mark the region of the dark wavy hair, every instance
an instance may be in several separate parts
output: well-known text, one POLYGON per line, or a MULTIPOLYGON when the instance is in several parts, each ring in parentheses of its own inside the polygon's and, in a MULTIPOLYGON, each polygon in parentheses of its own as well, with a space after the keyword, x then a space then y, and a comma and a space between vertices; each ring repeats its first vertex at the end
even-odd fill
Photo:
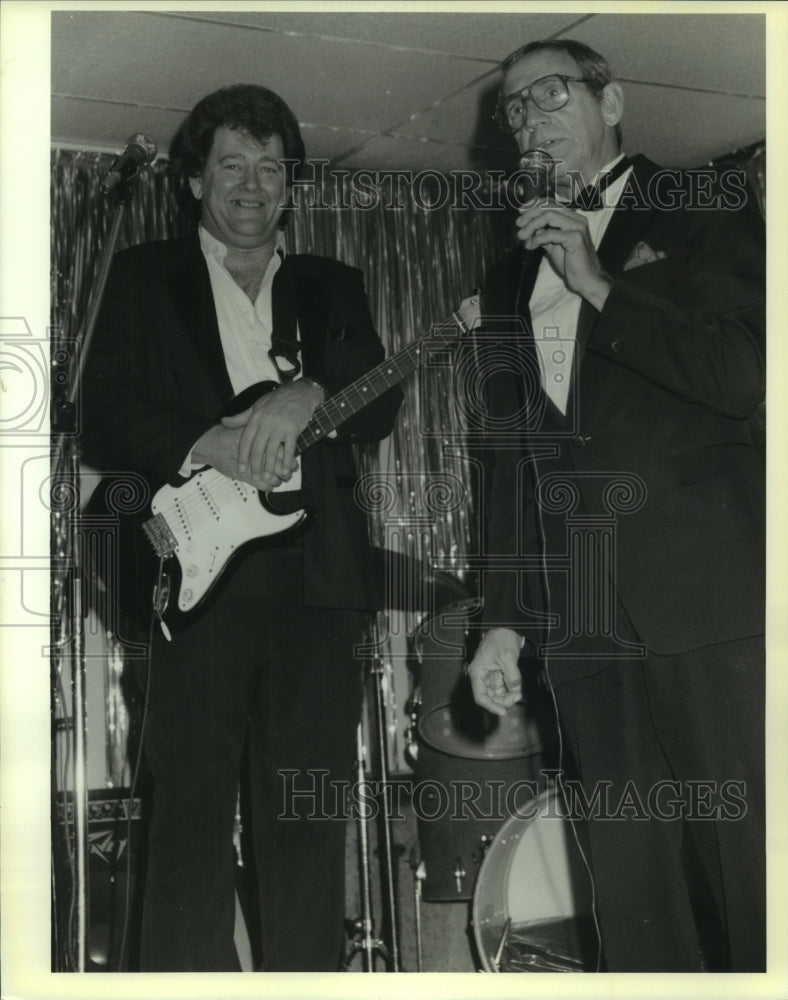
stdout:
MULTIPOLYGON (((588 87, 597 100, 601 100, 605 86, 616 80, 607 61, 602 55, 583 43, 568 39, 535 41, 525 44, 506 57, 502 64, 502 73, 498 96, 499 102, 503 96, 503 80, 510 67, 524 57, 533 52, 543 50, 564 52, 570 56, 578 66, 581 76, 588 79, 588 87)), ((620 146, 623 138, 620 124, 616 124, 615 131, 617 140, 620 146)))
POLYGON ((237 84, 217 90, 201 99, 187 117, 176 135, 171 151, 172 158, 177 160, 182 174, 187 178, 199 175, 210 153, 216 129, 222 127, 246 133, 259 142, 264 142, 276 133, 281 138, 286 159, 296 162, 290 167, 288 181, 299 175, 305 159, 305 148, 296 117, 281 97, 265 87, 249 84, 237 84))

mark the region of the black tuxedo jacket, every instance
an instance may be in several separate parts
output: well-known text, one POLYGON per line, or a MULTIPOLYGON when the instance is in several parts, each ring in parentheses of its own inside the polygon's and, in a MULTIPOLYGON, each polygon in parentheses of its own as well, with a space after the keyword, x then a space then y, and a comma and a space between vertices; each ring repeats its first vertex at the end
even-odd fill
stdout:
MULTIPOLYGON (((157 484, 179 481, 178 471, 195 442, 215 421, 234 395, 224 361, 208 270, 196 236, 135 246, 116 255, 86 368, 82 398, 85 457, 104 472, 137 470, 157 484)), ((365 516, 352 497, 356 475, 351 443, 380 440, 391 431, 402 396, 395 388, 341 426, 338 439, 319 443, 302 455, 302 484, 316 515, 304 537, 305 603, 315 606, 371 609, 381 606, 380 583, 373 576, 365 516)), ((361 272, 326 257, 289 254, 276 274, 272 294, 274 333, 292 341, 300 334, 303 374, 323 384, 330 396, 381 361, 385 355, 368 310, 361 272)))
MULTIPOLYGON (((576 357, 566 418, 559 415, 532 376, 538 363, 527 334, 518 334, 523 363, 489 376, 487 387, 494 459, 488 496, 488 553, 529 555, 546 543, 548 561, 567 554, 569 519, 582 514, 615 524, 612 577, 618 599, 639 638, 655 653, 674 653, 764 632, 764 462, 754 420, 765 393, 765 268, 763 226, 752 196, 742 208, 739 187, 714 188, 739 209, 699 210, 686 202, 699 192, 683 177, 680 188, 643 157, 634 157, 633 174, 598 249, 601 261, 614 283, 601 313, 584 301, 578 321, 576 357), (534 483, 539 483, 540 504, 534 504, 534 483), (539 507, 541 523, 527 515, 539 507), (518 433, 500 433, 517 422, 518 433)), ((483 299, 487 331, 482 337, 482 350, 499 350, 500 329, 529 328, 527 304, 538 264, 516 250, 490 270, 483 299)), ((490 572, 485 597, 487 622, 522 629, 536 595, 528 593, 523 573, 490 572)), ((550 589, 553 596, 566 589, 558 572, 550 589)))

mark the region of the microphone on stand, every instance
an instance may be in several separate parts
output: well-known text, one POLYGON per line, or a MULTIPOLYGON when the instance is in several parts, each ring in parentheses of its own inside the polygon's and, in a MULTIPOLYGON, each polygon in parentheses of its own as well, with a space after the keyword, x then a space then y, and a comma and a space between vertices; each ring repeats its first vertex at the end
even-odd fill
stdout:
POLYGON ((141 168, 153 162, 157 154, 157 147, 155 142, 144 134, 137 134, 129 137, 123 152, 115 161, 100 186, 101 193, 107 194, 121 183, 132 179, 141 168))

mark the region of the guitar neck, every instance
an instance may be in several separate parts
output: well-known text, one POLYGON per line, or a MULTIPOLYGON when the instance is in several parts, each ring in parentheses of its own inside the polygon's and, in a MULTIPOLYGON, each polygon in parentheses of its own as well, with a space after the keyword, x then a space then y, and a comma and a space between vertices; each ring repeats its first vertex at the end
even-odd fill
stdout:
POLYGON ((401 382, 418 367, 424 342, 429 341, 430 345, 448 345, 457 339, 458 327, 464 327, 462 320, 455 316, 441 325, 434 327, 427 338, 418 339, 388 359, 384 361, 322 404, 316 409, 310 422, 298 438, 296 450, 299 454, 318 441, 325 438, 340 425, 372 402, 389 389, 401 382))

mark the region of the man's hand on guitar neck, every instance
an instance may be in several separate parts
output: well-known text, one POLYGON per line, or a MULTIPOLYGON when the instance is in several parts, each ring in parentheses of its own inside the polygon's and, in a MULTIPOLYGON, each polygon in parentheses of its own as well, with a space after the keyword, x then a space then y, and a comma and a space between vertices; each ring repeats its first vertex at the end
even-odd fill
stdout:
POLYGON ((248 409, 237 415, 222 418, 221 429, 239 434, 234 478, 242 479, 263 490, 270 490, 290 479, 297 467, 296 446, 298 438, 309 422, 323 395, 319 387, 311 381, 304 379, 289 383, 261 397, 248 409))

